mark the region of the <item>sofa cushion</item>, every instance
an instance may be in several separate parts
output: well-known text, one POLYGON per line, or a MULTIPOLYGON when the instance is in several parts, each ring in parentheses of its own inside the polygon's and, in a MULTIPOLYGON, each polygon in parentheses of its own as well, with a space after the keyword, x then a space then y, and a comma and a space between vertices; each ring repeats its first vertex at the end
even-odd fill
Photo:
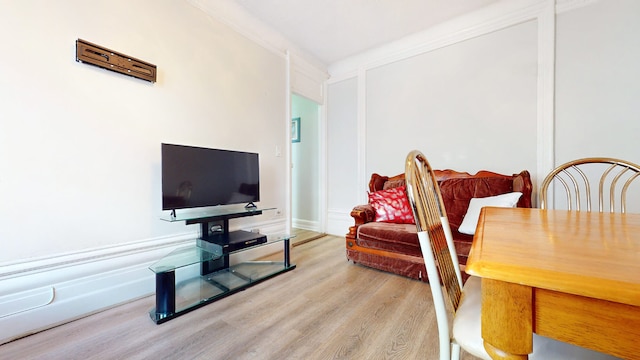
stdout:
POLYGON ((385 222, 405 224, 413 224, 414 220, 412 211, 410 207, 404 186, 400 186, 392 189, 377 191, 369 194, 369 203, 372 205, 376 212, 375 221, 380 222, 385 222))
POLYGON ((456 178, 448 179, 440 183, 440 188, 447 215, 452 231, 457 231, 462 223, 465 214, 472 198, 480 198, 498 195, 513 192, 513 180, 508 177, 480 177, 461 179, 456 178))
POLYGON ((412 224, 400 224, 372 222, 358 226, 357 245, 373 249, 392 251, 417 256, 422 256, 418 240, 416 229, 416 225, 412 224))
MULTIPOLYGON (((372 249, 396 252, 409 255, 422 257, 422 254, 419 243, 415 224, 396 224, 388 223, 370 222, 359 226, 357 231, 356 242, 360 246, 372 249)), ((472 237, 468 235, 458 234, 459 239, 454 239, 454 243, 460 264, 465 265, 470 250, 472 237)))
POLYGON ((522 194, 521 192, 513 192, 499 195, 480 198, 472 198, 470 201, 469 206, 458 231, 465 234, 471 235, 475 234, 477 224, 481 209, 486 206, 499 207, 515 207, 522 194))

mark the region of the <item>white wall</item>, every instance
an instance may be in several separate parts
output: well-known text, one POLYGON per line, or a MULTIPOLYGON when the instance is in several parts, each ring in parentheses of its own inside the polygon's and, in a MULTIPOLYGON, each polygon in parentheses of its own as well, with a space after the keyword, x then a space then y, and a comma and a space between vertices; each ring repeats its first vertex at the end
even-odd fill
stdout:
MULTIPOLYGON (((108 305, 153 293, 153 274, 145 267, 178 245, 191 243, 198 228, 161 221, 160 142, 260 152, 262 205, 287 209, 287 156, 276 157, 275 148, 288 149, 288 72, 286 55, 264 48, 206 15, 190 4, 182 0, 98 1, 63 0, 55 3, 27 0, 23 1, 0 1, 0 42, 5 50, 0 61, 0 166, 0 237, 3 246, 0 262, 0 340, 37 329, 108 305), (158 81, 153 84, 75 61, 75 41, 78 37, 157 65, 158 81)), ((271 213, 232 221, 232 227, 259 227, 265 231, 285 229, 284 218, 271 213)))
MULTIPOLYGON (((637 145, 640 123, 640 48, 638 38, 640 31, 640 2, 632 0, 607 0, 558 15, 557 27, 556 128, 555 158, 558 164, 582 157, 601 156, 625 159, 640 165, 640 149, 637 145)), ((627 211, 640 213, 640 186, 631 186, 627 201, 627 211)))
POLYGON ((327 159, 328 166, 327 175, 327 204, 328 212, 327 233, 339 235, 346 234, 351 223, 349 219, 349 213, 354 205, 358 203, 360 194, 366 195, 367 189, 358 188, 358 143, 357 139, 358 127, 357 117, 358 83, 354 78, 331 83, 328 87, 327 94, 327 130, 328 134, 327 159))
POLYGON ((606 0, 559 15, 557 21, 556 134, 556 160, 561 163, 580 157, 593 156, 614 156, 640 163, 640 150, 636 144, 640 130, 640 56, 640 43, 638 39, 640 32, 640 2, 632 0, 606 0))
POLYGON ((185 231, 184 225, 160 223, 160 142, 167 142, 260 152, 264 204, 284 206, 280 172, 286 165, 283 159, 275 157, 273 148, 285 145, 285 59, 264 50, 225 27, 210 21, 202 12, 180 1, 139 2, 133 7, 126 1, 85 2, 68 0, 49 8, 38 2, 24 1, 3 8, 0 40, 17 56, 5 56, 0 71, 2 97, 0 143, 2 156, 0 193, 6 205, 0 208, 0 238, 11 239, 0 254, 2 262, 141 240, 185 231), (73 61, 75 38, 82 38, 156 64, 158 68, 158 82, 153 84, 73 61), (121 25, 112 26, 116 18, 121 25))
POLYGON ((349 213, 354 205, 366 202, 367 182, 374 171, 388 176, 403 172, 404 156, 414 148, 424 152, 436 168, 473 172, 484 169, 510 174, 525 169, 531 172, 535 190, 548 171, 565 161, 582 156, 612 156, 640 162, 640 150, 633 144, 638 131, 639 78, 637 37, 640 20, 639 2, 631 0, 564 0, 556 2, 552 0, 503 1, 420 33, 331 65, 328 92, 328 139, 350 140, 349 145, 340 144, 339 156, 329 156, 328 173, 338 176, 329 182, 330 215, 328 227, 332 234, 343 235, 352 223, 349 213), (351 85, 347 97, 342 97, 338 109, 332 107, 332 99, 343 95, 343 82, 351 85), (351 189, 355 195, 345 193, 345 189, 351 189), (339 122, 341 127, 330 127, 339 122))
POLYGON ((536 107, 537 55, 536 48, 537 30, 535 21, 530 21, 367 71, 366 94, 366 174, 377 173, 390 176, 404 172, 405 157, 412 149, 418 149, 426 155, 434 168, 441 169, 449 168, 473 173, 483 169, 504 173, 516 173, 524 169, 536 169, 536 107), (396 143, 388 147, 390 140, 396 143))

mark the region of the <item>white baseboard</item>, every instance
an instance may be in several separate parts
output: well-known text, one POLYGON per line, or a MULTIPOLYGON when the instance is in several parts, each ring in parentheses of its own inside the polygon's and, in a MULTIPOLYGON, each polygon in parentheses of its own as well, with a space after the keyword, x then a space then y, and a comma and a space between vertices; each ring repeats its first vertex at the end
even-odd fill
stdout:
POLYGON ((329 209, 327 219, 328 220, 327 227, 327 234, 338 236, 343 236, 348 233, 350 226, 354 225, 354 221, 350 215, 351 209, 347 210, 335 209, 329 209))
MULTIPOLYGON (((148 240, 100 249, 91 250, 10 264, 0 267, 0 344, 68 322, 117 305, 143 297, 153 295, 155 291, 155 275, 148 267, 173 250, 182 247, 194 245, 198 233, 187 233, 168 237, 148 240)), ((283 250, 283 243, 276 243, 239 253, 231 262, 251 260, 283 250)), ((283 233, 285 229, 284 220, 252 224, 260 227, 262 233, 268 234, 283 233)))
POLYGON ((321 232, 320 225, 321 224, 317 221, 313 221, 301 219, 294 219, 296 218, 292 219, 292 227, 311 231, 321 232))

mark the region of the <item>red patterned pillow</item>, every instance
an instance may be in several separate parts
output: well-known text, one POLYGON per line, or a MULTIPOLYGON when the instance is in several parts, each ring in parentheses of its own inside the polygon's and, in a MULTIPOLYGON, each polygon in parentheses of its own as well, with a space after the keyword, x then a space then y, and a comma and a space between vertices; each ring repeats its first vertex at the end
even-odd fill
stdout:
POLYGON ((378 191, 368 194, 370 204, 372 205, 376 212, 375 221, 380 222, 386 222, 406 224, 415 224, 413 215, 405 190, 406 186, 401 186, 399 187, 378 191))

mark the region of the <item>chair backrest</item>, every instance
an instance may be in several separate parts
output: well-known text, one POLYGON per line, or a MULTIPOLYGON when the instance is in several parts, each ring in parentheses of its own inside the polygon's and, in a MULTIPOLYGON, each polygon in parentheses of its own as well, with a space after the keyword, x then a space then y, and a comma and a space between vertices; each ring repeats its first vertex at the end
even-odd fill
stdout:
POLYGON ((540 205, 542 209, 555 207, 548 198, 551 184, 554 184, 554 194, 557 198, 555 202, 559 208, 563 201, 567 210, 592 211, 592 198, 598 195, 598 212, 617 212, 616 204, 618 204, 620 213, 626 213, 626 203, 628 187, 640 174, 640 166, 630 162, 613 158, 584 158, 571 161, 559 166, 547 175, 541 184, 540 199, 540 205), (564 197, 562 197, 562 190, 564 190, 564 197))
POLYGON ((424 259, 434 303, 439 332, 440 350, 441 358, 449 358, 451 349, 451 330, 449 324, 449 316, 454 314, 460 302, 462 283, 460 270, 446 213, 437 181, 433 170, 424 156, 421 152, 414 150, 407 155, 405 166, 407 193, 416 223, 420 245, 424 259), (450 307, 448 312, 445 302, 445 295, 440 284, 445 288, 450 307))

